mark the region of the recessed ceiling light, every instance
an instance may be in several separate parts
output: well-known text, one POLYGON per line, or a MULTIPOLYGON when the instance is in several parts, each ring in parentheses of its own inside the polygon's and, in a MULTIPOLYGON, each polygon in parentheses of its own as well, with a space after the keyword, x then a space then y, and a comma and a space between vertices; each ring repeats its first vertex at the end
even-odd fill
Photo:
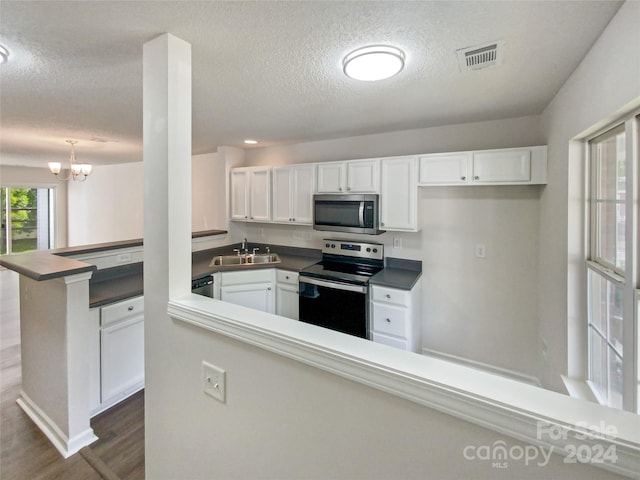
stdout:
POLYGON ((394 76, 403 69, 405 60, 405 55, 403 51, 395 47, 380 45, 360 48, 348 54, 343 61, 343 69, 345 74, 353 79, 365 81, 375 81, 385 79, 394 76))
POLYGON ((7 62, 8 61, 9 53, 9 52, 5 46, 0 45, 0 64, 3 64, 7 62))
POLYGON ((253 145, 258 143, 258 141, 256 140, 251 139, 247 139, 243 141, 246 144, 253 145))

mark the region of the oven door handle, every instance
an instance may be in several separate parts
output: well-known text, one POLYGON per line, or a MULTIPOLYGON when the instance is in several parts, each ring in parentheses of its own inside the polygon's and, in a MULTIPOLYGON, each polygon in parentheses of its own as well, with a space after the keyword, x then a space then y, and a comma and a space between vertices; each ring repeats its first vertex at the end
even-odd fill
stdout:
POLYGON ((367 294, 367 287, 363 286, 340 283, 336 282, 323 280, 315 278, 301 276, 299 279, 299 283, 306 283, 325 287, 334 289, 354 292, 363 294, 367 294))

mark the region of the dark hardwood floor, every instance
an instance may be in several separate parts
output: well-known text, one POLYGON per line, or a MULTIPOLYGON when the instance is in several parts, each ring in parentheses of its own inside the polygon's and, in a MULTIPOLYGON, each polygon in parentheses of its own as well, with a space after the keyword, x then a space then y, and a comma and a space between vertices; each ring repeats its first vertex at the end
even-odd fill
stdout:
POLYGON ((140 392, 114 407, 92 419, 91 424, 99 440, 67 459, 63 459, 59 453, 16 403, 21 386, 18 274, 0 268, 0 479, 5 480, 119 480, 133 480, 144 479, 144 393, 140 392))

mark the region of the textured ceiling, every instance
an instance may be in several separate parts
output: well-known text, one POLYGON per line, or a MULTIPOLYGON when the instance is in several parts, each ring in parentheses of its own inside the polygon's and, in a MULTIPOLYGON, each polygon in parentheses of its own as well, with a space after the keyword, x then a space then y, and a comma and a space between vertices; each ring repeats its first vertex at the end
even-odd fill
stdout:
POLYGON ((564 83, 621 5, 618 1, 539 1, 535 2, 327 1, 10 1, 0 1, 0 43, 10 50, 10 62, 0 66, 0 164, 44 166, 52 157, 63 160, 69 151, 65 139, 79 140, 76 150, 79 160, 97 163, 118 163, 142 160, 142 44, 168 31, 192 44, 193 82, 193 154, 211 152, 221 145, 241 146, 244 138, 258 138, 263 146, 536 114, 540 113, 564 83), (359 82, 345 77, 340 66, 344 55, 361 46, 380 43, 397 45, 406 52, 406 68, 397 76, 377 83, 359 82), (462 74, 457 66, 456 49, 498 40, 506 42, 502 66, 462 74))

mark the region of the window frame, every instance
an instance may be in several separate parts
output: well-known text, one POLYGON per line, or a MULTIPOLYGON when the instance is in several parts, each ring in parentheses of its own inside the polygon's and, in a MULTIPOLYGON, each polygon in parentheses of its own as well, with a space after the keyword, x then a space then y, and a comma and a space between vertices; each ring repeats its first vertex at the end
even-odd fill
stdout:
MULTIPOLYGON (((638 202, 638 192, 640 188, 639 158, 640 110, 618 120, 584 140, 587 160, 585 183, 587 187, 586 204, 585 240, 587 244, 585 250, 587 326, 583 337, 587 353, 587 383, 600 404, 611 405, 610 388, 604 393, 593 380, 593 352, 592 335, 598 335, 606 341, 606 359, 607 385, 610 386, 611 359, 610 350, 618 355, 624 352, 622 359, 622 409, 640 414, 640 358, 638 354, 640 342, 640 331, 637 295, 639 280, 640 250, 638 228, 640 221, 638 202), (625 199, 623 200, 625 220, 624 241, 624 269, 599 256, 600 226, 598 214, 598 202, 594 201, 600 179, 598 175, 593 142, 620 132, 625 133, 625 199), (598 275, 602 281, 611 282, 622 289, 622 352, 611 343, 609 328, 603 334, 594 323, 592 307, 592 275, 598 275)), ((598 192, 596 197, 601 200, 598 192)))

